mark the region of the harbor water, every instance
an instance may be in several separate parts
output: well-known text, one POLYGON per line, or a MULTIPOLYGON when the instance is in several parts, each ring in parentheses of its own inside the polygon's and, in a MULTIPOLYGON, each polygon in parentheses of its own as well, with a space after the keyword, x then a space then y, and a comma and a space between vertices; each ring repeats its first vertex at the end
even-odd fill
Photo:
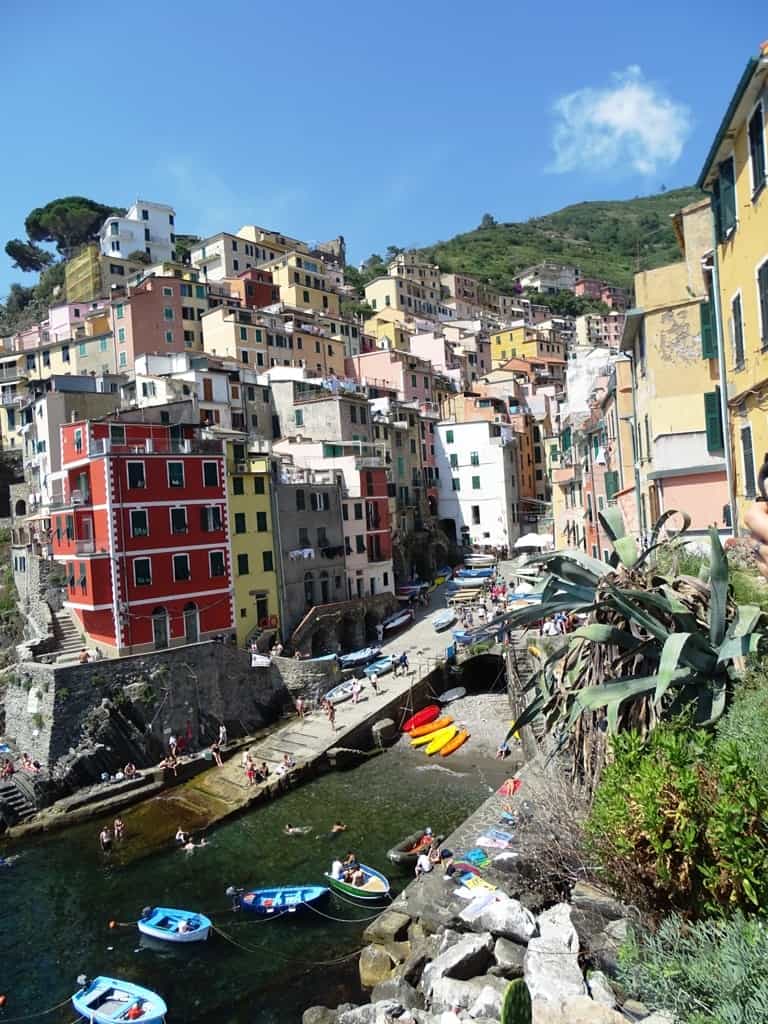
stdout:
MULTIPOLYGON (((401 744, 352 770, 325 775, 210 832, 206 846, 187 854, 173 845, 176 824, 171 802, 154 801, 168 834, 168 850, 121 866, 119 848, 105 856, 98 845, 99 820, 52 836, 4 847, 0 853, 21 855, 12 867, 0 869, 0 993, 6 994, 5 1018, 34 1014, 64 1001, 75 989, 78 974, 103 974, 136 982, 161 993, 169 1005, 169 1022, 215 1021, 219 1024, 284 1024, 297 1020, 308 1005, 361 1001, 354 953, 362 946, 362 930, 375 909, 333 896, 318 908, 276 919, 233 913, 225 890, 228 885, 251 886, 321 882, 335 854, 353 849, 362 861, 387 872, 397 893, 412 877, 388 862, 385 851, 406 835, 427 824, 447 834, 499 784, 493 760, 474 757, 469 748, 438 764, 401 744), (134 924, 144 905, 179 907, 208 913, 218 930, 208 942, 180 947, 145 945, 134 924), (348 824, 348 831, 332 837, 330 827, 337 818, 348 824), (287 823, 310 830, 300 836, 283 834, 287 823)), ((45 1024, 72 1021, 71 1005, 39 1018, 45 1024)))

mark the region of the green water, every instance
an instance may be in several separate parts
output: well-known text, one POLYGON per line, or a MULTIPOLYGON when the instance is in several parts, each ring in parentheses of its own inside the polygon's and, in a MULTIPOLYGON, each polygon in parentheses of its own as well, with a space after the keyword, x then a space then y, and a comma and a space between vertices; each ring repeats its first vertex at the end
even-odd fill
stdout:
MULTIPOLYGON (((98 822, 0 852, 22 854, 14 867, 0 870, 0 992, 8 996, 2 1020, 45 1009, 67 998, 75 990, 78 973, 111 975, 142 984, 162 994, 169 1006, 169 1022, 215 1021, 219 1024, 277 1024, 297 1020, 308 1005, 360 1001, 355 960, 318 966, 358 950, 370 907, 356 907, 334 896, 321 909, 339 922, 311 912, 276 920, 231 913, 224 891, 228 884, 248 886, 321 882, 336 850, 354 849, 362 861, 385 871, 397 892, 411 877, 387 862, 386 850, 405 835, 426 824, 449 832, 488 795, 496 767, 459 750, 448 765, 435 765, 401 745, 351 771, 327 775, 212 831, 206 848, 187 854, 174 848, 123 867, 98 849, 98 822), (135 925, 109 930, 108 921, 132 922, 145 905, 174 906, 207 912, 238 946, 215 934, 206 944, 142 947, 135 925), (313 827, 309 835, 287 837, 281 832, 286 823, 313 827), (333 838, 328 830, 337 817, 349 824, 349 831, 333 838)), ((40 1019, 53 1024, 72 1020, 71 1006, 40 1019)), ((177 827, 169 808, 168 831, 170 841, 177 827)))

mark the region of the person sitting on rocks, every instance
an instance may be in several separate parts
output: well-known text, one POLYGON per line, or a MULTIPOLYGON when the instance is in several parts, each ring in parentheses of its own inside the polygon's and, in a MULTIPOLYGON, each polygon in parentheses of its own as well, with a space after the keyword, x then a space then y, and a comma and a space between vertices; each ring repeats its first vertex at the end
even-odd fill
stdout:
POLYGON ((136 768, 134 764, 129 762, 125 765, 124 770, 124 775, 126 779, 131 779, 137 776, 137 772, 136 768))

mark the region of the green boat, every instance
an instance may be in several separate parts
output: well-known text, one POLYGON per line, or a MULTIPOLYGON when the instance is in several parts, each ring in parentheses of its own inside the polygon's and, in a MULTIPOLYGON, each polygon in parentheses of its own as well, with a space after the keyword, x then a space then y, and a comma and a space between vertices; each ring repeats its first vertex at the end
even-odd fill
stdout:
POLYGON ((326 872, 325 876, 331 889, 343 895, 361 900, 374 901, 388 897, 390 890, 390 882, 383 874, 368 866, 360 864, 363 875, 363 882, 359 885, 354 885, 341 879, 334 878, 330 873, 326 872))

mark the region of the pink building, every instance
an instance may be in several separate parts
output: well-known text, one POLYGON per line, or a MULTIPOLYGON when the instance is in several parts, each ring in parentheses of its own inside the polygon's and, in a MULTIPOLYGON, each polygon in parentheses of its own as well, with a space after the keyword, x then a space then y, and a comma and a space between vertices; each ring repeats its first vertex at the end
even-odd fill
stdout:
POLYGON ((601 300, 601 293, 604 282, 598 279, 592 278, 581 278, 574 284, 574 295, 597 300, 601 300))
POLYGON ((111 320, 118 360, 118 371, 132 367, 138 355, 154 353, 184 352, 189 346, 185 346, 181 291, 181 287, 189 284, 173 277, 152 277, 145 279, 126 295, 111 302, 111 320))
POLYGON ((345 359, 346 375, 353 377, 361 383, 374 387, 378 384, 395 389, 404 401, 409 402, 428 403, 436 401, 434 394, 434 371, 431 363, 410 353, 395 349, 361 353, 345 359))

